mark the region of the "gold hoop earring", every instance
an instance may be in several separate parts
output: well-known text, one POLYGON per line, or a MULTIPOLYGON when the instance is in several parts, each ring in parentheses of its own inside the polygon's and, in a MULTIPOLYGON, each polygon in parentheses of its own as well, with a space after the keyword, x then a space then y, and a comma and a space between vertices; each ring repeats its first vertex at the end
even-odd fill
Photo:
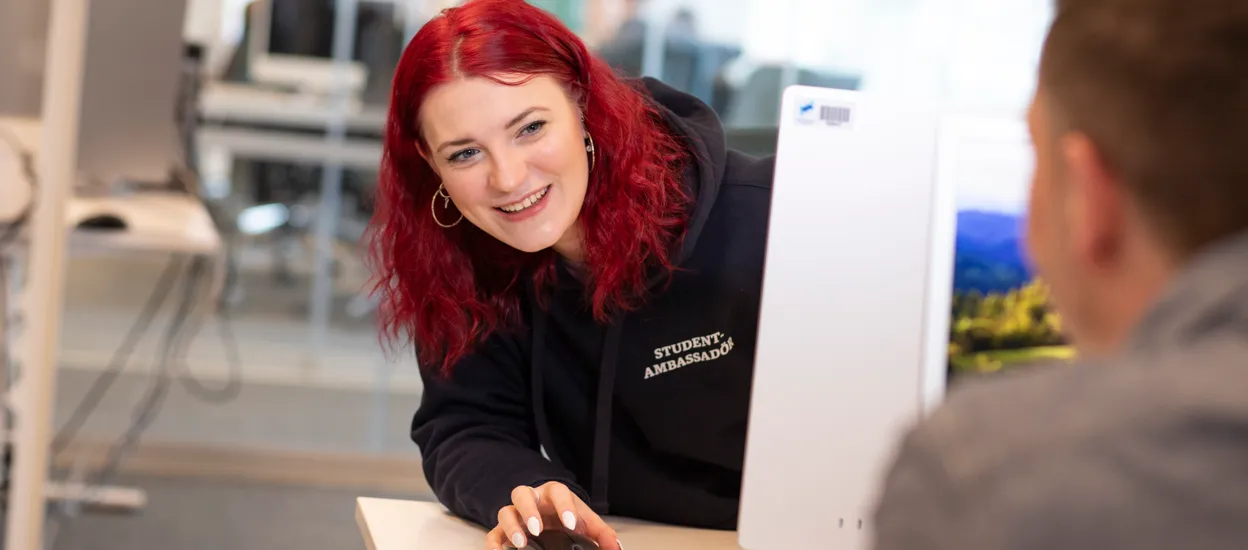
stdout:
POLYGON ((444 185, 440 185, 435 193, 431 202, 431 213, 434 220, 441 228, 451 228, 459 224, 464 217, 461 211, 460 216, 454 223, 448 224, 442 223, 438 218, 436 211, 436 203, 439 198, 444 199, 444 209, 449 209, 451 198, 445 191, 444 185))
POLYGON ((592 171, 596 162, 596 151, 593 140, 592 135, 586 133, 586 150, 589 157, 589 169, 592 173, 592 171))

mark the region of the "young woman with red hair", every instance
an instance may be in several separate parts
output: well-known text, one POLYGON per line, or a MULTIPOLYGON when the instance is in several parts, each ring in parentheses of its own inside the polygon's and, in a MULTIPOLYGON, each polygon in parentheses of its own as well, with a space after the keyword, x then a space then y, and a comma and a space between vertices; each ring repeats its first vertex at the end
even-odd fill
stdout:
POLYGON ((529 535, 561 526, 587 533, 607 550, 619 547, 614 532, 598 516, 607 513, 683 525, 728 529, 736 527, 773 164, 726 149, 724 132, 716 115, 700 101, 651 79, 626 83, 554 17, 519 0, 472 0, 427 22, 408 46, 396 71, 371 243, 386 338, 411 340, 421 361, 425 390, 411 428, 429 483, 448 509, 489 529, 488 548, 523 547, 529 535))

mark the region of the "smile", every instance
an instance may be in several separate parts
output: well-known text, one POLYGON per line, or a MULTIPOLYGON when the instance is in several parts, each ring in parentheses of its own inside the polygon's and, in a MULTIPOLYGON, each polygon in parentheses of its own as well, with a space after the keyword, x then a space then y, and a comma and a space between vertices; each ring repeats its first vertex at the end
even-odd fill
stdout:
POLYGON ((549 191, 549 186, 547 186, 517 202, 499 207, 497 209, 510 214, 518 213, 532 207, 540 202, 549 191))

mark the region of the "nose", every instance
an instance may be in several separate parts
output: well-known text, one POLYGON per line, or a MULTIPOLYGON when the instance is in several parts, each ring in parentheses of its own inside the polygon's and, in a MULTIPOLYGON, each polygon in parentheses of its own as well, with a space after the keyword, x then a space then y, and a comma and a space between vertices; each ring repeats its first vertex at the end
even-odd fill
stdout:
POLYGON ((493 155, 493 163, 490 178, 490 185, 499 192, 505 194, 511 193, 522 187, 527 176, 527 165, 522 154, 504 152, 493 155))

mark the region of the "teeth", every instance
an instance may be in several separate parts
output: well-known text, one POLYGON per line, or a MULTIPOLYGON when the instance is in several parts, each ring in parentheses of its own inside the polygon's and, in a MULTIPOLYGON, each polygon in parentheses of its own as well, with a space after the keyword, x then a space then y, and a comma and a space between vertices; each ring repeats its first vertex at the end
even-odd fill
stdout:
POLYGON ((545 187, 522 200, 499 208, 505 212, 512 213, 519 212, 531 206, 543 198, 549 187, 545 187))

